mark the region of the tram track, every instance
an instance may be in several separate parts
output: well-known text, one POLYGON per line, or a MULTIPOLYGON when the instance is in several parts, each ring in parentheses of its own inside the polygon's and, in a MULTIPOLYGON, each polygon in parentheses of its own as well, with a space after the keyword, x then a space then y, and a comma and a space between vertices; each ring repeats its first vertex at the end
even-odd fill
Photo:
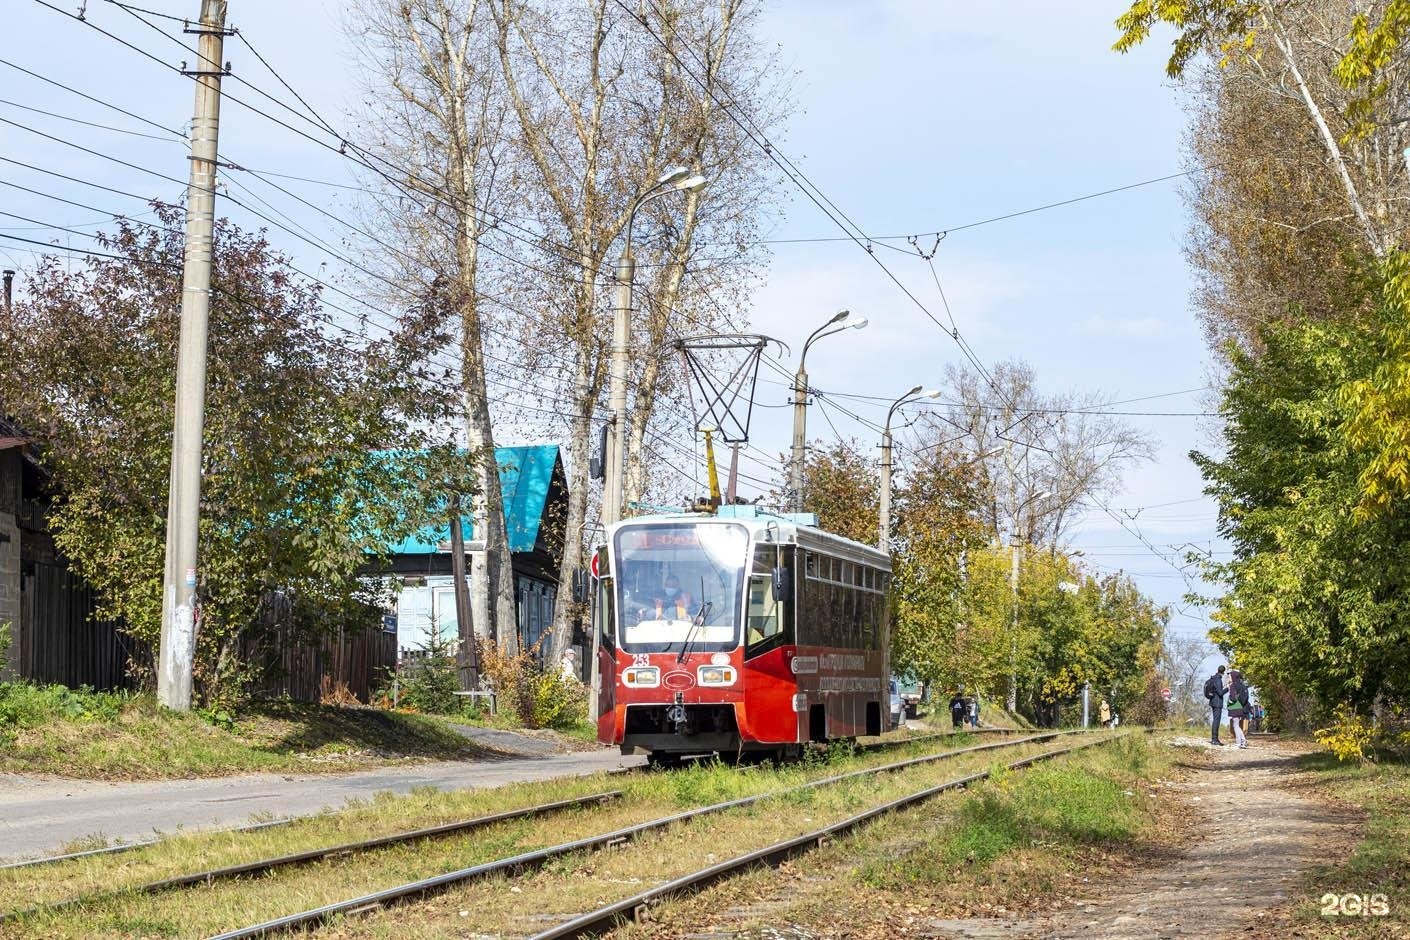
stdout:
MULTIPOLYGON (((502 822, 535 817, 570 809, 581 808, 621 800, 624 791, 614 790, 535 805, 372 838, 293 853, 181 875, 99 893, 91 893, 16 911, 0 913, 0 923, 21 920, 41 912, 53 912, 96 902, 121 895, 155 894, 184 887, 213 884, 219 881, 252 876, 395 845, 464 834, 502 822)), ((250 831, 268 826, 256 826, 236 831, 250 831)), ((88 853, 77 853, 76 857, 86 857, 88 853)))
MULTIPOLYGON (((759 867, 776 867, 784 862, 822 847, 829 841, 848 834, 883 816, 913 807, 940 795, 989 779, 991 771, 985 770, 953 779, 912 793, 829 825, 703 868, 632 896, 609 904, 532 935, 530 940, 557 940, 601 935, 631 921, 640 921, 654 905, 696 892, 715 883, 759 867)), ((1005 769, 1011 771, 1125 737, 1126 733, 1040 753, 1007 764, 1005 769)))
MULTIPOLYGON (((1082 733, 1082 729, 1043 732, 1012 740, 1006 740, 953 749, 826 777, 794 786, 703 806, 608 831, 462 868, 214 935, 211 940, 239 940, 319 927, 338 916, 364 913, 408 901, 430 897, 453 887, 498 876, 519 876, 538 869, 552 861, 575 853, 596 851, 632 842, 644 835, 659 832, 685 822, 750 806, 768 800, 868 776, 888 773, 983 752, 1043 743, 1070 734, 1082 733)), ((922 743, 931 737, 904 740, 895 744, 922 743)), ((963 778, 967 782, 951 783, 948 789, 964 786, 971 778, 963 778)))

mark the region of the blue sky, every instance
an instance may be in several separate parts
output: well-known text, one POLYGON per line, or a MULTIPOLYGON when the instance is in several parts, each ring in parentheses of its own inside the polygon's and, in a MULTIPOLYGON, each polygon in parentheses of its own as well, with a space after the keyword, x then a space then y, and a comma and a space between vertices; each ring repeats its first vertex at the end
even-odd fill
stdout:
MULTIPOLYGON (((765 5, 762 39, 778 45, 781 64, 795 71, 798 111, 776 143, 869 234, 932 232, 1181 171, 1183 117, 1177 92, 1165 82, 1160 43, 1121 57, 1109 51, 1120 1, 977 3, 925 0, 776 2, 765 5)), ((986 363, 1017 357, 1032 363, 1044 390, 1098 390, 1118 400, 1198 389, 1207 383, 1207 356, 1188 304, 1191 281, 1180 251, 1186 219, 1175 180, 952 233, 934 258, 958 328, 986 363)), ((753 300, 753 328, 798 346, 812 328, 842 306, 871 318, 869 329, 820 342, 808 356, 811 382, 826 391, 895 396, 915 384, 934 385, 960 351, 854 243, 775 244, 766 282, 753 300)), ((191 85, 173 72, 33 0, 7 5, 4 59, 178 129, 190 118, 191 85)), ((231 21, 326 118, 341 126, 358 93, 336 2, 231 0, 231 21)), ((1109 503, 1137 517, 1127 525, 1172 558, 1185 542, 1216 549, 1213 503, 1200 498, 1200 479, 1185 454, 1211 445, 1208 422, 1185 416, 1130 416, 1158 440, 1158 460, 1127 473, 1126 491, 1109 503)), ((222 115, 222 154, 252 168, 347 183, 355 182, 338 156, 229 102, 222 115)), ((141 203, 0 160, 0 180, 102 209, 98 213, 0 185, 0 211, 87 231, 102 227, 105 212, 142 213, 141 203)), ((124 191, 175 200, 185 186, 115 164, 0 122, 0 156, 124 191)), ((1104 570, 1125 569, 1160 601, 1177 602, 1187 586, 1172 567, 1098 510, 1081 521, 1072 543, 1104 570)), ((0 103, 0 117, 185 181, 183 145, 82 126, 0 103)), ((0 100, 162 136, 160 132, 0 64, 0 100)), ((174 66, 190 54, 105 0, 88 0, 86 18, 174 66)), ((837 236, 834 225, 793 191, 782 215, 765 228, 775 240, 837 236)), ((228 193, 254 206, 246 185, 318 236, 337 242, 343 236, 323 218, 233 171, 228 193)), ((928 266, 917 256, 877 249, 889 268, 939 317, 946 319, 928 266)), ((758 408, 753 443, 770 455, 787 447, 787 408, 758 408)), ((280 184, 344 216, 355 217, 357 193, 285 179, 280 184)), ((0 215, 0 233, 80 248, 91 241, 0 215)), ((270 238, 306 268, 337 278, 337 261, 276 231, 270 238)), ((1132 411, 1193 412, 1207 408, 1209 398, 1185 393, 1121 406, 1132 411)), ((283 93, 246 48, 232 39, 225 50, 236 72, 283 93)), ((30 246, 0 238, 0 261, 11 267, 31 263, 30 246)), ((199 0, 147 0, 148 9, 194 17, 199 0)), ((876 433, 833 410, 838 432, 868 440, 876 433)), ((761 381, 759 405, 786 403, 787 388, 761 381)), ((248 89, 227 81, 226 91, 280 113, 248 89)), ((810 416, 811 435, 832 436, 816 406, 810 416)), ((248 225, 259 221, 226 202, 220 209, 248 225)), ((1197 629, 1200 613, 1192 609, 1173 626, 1197 629)), ((57 8, 77 13, 79 0, 51 0, 57 8)))

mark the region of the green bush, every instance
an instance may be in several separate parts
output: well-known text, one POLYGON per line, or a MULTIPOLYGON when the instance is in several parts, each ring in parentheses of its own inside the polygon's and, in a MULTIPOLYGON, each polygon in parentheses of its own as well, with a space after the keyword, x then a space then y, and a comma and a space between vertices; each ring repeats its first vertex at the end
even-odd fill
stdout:
POLYGON ((531 676, 531 726, 561 730, 570 728, 587 719, 587 689, 582 683, 554 672, 541 672, 531 676))
POLYGON ((23 682, 0 683, 0 741, 11 741, 19 729, 34 727, 52 721, 78 721, 115 722, 131 699, 125 692, 96 692, 86 686, 75 690, 59 685, 41 686, 23 682))

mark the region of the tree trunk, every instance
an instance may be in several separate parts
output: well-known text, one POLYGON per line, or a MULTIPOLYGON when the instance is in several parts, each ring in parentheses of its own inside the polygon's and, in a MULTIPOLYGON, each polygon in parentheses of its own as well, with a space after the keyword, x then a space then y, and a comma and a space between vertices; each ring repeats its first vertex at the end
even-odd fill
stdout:
POLYGON ((1385 245, 1380 233, 1371 220, 1364 207, 1356 185, 1351 177, 1342 151, 1335 135, 1327 124, 1321 108, 1313 96, 1298 66, 1291 41, 1284 35, 1280 24, 1270 18, 1271 33, 1274 43, 1278 48, 1321 139, 1345 192, 1348 203, 1362 228, 1369 247, 1377 259, 1385 256, 1385 245))

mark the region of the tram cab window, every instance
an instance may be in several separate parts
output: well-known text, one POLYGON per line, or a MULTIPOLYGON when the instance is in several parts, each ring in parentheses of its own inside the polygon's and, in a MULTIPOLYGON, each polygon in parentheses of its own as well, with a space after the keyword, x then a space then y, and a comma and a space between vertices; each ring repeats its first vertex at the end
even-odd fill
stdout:
POLYGON ((773 569, 781 566, 785 572, 785 581, 793 585, 793 551, 791 547, 760 546, 756 548, 748 588, 748 604, 746 626, 746 657, 751 657, 792 641, 791 592, 782 598, 775 598, 773 587, 773 569))

